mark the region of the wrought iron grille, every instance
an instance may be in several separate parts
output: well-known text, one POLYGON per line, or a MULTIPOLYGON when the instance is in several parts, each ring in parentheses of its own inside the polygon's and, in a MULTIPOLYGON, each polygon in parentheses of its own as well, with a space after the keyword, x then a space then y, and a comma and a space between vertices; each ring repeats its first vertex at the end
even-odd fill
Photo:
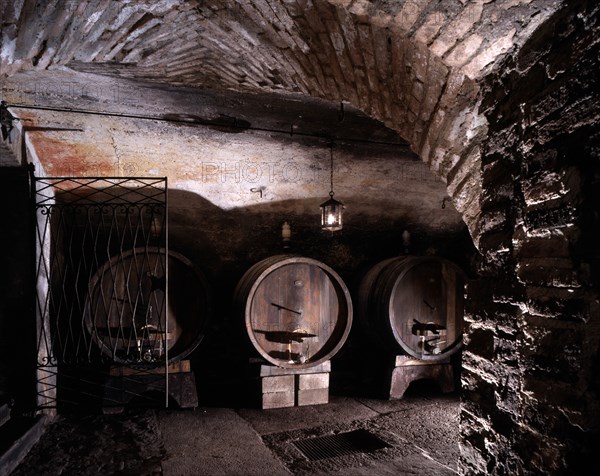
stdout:
POLYGON ((88 400, 103 391, 106 396, 107 377, 115 366, 136 367, 136 373, 157 376, 156 367, 164 366, 166 374, 161 381, 168 386, 168 348, 169 322, 167 317, 168 281, 167 179, 163 178, 102 177, 98 178, 77 177, 51 178, 32 177, 36 221, 37 277, 38 406, 42 408, 88 400))

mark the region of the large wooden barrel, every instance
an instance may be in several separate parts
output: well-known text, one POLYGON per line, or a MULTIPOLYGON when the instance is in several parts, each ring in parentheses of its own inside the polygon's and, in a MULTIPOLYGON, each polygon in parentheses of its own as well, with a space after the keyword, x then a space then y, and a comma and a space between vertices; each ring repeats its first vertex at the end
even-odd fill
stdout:
POLYGON ((256 263, 242 277, 235 291, 235 300, 239 314, 243 314, 248 338, 258 353, 269 362, 282 368, 306 368, 315 366, 333 357, 346 341, 352 322, 352 303, 348 289, 336 272, 317 260, 301 256, 277 255, 256 263))
POLYGON ((202 273, 184 256, 169 249, 167 262, 165 249, 156 247, 132 249, 115 256, 99 267, 90 280, 84 315, 84 321, 91 339, 106 357, 113 362, 126 363, 163 364, 167 361, 175 362, 189 355, 203 339, 209 315, 209 295, 207 283, 202 273), (168 261, 168 299, 166 299, 166 265, 168 261))
POLYGON ((458 350, 462 346, 465 274, 454 264, 447 260, 436 257, 421 257, 407 256, 384 260, 370 269, 361 282, 358 295, 358 310, 360 322, 375 339, 391 352, 409 355, 422 360, 442 360, 458 350))

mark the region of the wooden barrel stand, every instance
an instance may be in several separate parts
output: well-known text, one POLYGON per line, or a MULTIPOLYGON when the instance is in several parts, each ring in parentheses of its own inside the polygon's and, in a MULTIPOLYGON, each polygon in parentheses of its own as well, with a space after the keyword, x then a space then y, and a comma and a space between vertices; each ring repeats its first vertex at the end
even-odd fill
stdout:
POLYGON ((456 265, 442 258, 403 256, 382 261, 369 270, 360 284, 358 306, 360 321, 373 346, 373 350, 385 354, 382 366, 384 394, 391 399, 401 398, 412 381, 430 379, 437 381, 443 393, 454 391, 454 370, 449 358, 459 351, 462 344, 464 301, 464 274, 456 265))
POLYGON ((104 386, 102 409, 105 414, 121 413, 124 409, 134 398, 150 394, 164 394, 166 389, 170 398, 181 408, 196 408, 198 404, 195 376, 191 369, 189 360, 183 360, 176 363, 171 363, 168 368, 168 385, 166 385, 167 370, 164 366, 150 368, 136 367, 112 366, 106 376, 106 382, 104 386))
POLYGON ((84 315, 84 323, 91 341, 112 364, 103 376, 104 387, 101 392, 102 406, 105 412, 119 412, 134 400, 143 405, 150 401, 149 394, 167 394, 182 408, 197 407, 197 399, 195 377, 186 358, 193 352, 204 338, 209 315, 209 290, 205 277, 190 260, 175 251, 152 247, 131 249, 112 258, 100 267, 90 280, 84 315))
POLYGON ((388 373, 384 388, 385 393, 389 399, 399 399, 403 397, 410 384, 415 381, 425 379, 436 381, 438 384, 442 393, 449 393, 455 390, 454 381, 454 374, 452 365, 449 358, 441 361, 425 361, 412 358, 402 355, 398 355, 395 359, 395 365, 388 373))

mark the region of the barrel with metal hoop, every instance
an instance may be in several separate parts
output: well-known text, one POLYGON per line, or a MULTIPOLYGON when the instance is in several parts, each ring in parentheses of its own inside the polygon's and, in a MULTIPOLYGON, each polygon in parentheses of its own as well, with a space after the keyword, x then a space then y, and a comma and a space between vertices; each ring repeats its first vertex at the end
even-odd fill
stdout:
POLYGON ((465 275, 459 267, 446 259, 435 257, 402 256, 382 261, 371 268, 361 282, 358 294, 358 308, 359 320, 373 338, 391 352, 398 354, 406 354, 419 359, 432 361, 443 360, 458 350, 462 344, 464 303, 464 291, 465 275))
POLYGON ((84 315, 85 326, 93 342, 108 360, 118 363, 139 363, 164 365, 165 361, 175 362, 189 355, 202 342, 209 317, 209 293, 207 283, 202 273, 185 256, 169 249, 168 254, 164 248, 148 247, 131 249, 113 257, 98 268, 90 280, 84 315), (168 266, 168 300, 165 292, 167 288, 167 262, 168 266))
POLYGON ((267 361, 279 367, 300 369, 315 366, 333 357, 346 341, 352 324, 352 304, 349 291, 340 277, 333 269, 319 261, 307 257, 288 255, 277 255, 258 262, 245 273, 239 282, 235 292, 235 301, 239 314, 244 316, 247 336, 255 350, 267 361))

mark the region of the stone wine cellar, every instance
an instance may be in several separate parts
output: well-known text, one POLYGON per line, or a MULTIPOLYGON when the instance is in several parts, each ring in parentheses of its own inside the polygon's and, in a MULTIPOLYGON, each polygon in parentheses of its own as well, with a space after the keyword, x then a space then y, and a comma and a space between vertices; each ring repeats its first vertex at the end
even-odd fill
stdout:
MULTIPOLYGON (((277 405, 264 386, 292 385, 290 405, 331 404, 331 396, 365 393, 378 377, 378 360, 386 345, 373 345, 362 318, 378 305, 384 310, 376 332, 386 329, 398 339, 396 370, 409 358, 432 360, 435 375, 458 399, 457 460, 441 474, 496 475, 579 474, 600 469, 596 455, 600 440, 600 6, 593 0, 139 0, 5 0, 0 3, 0 174, 3 212, 0 323, 0 422, 8 415, 44 418, 34 432, 55 427, 66 402, 86 400, 88 367, 65 371, 77 357, 120 364, 170 362, 164 388, 192 388, 174 399, 180 407, 246 405, 249 401, 237 386, 251 374, 262 381, 262 413, 277 405), (322 231, 319 208, 331 190, 345 206, 341 231, 322 231), (443 312, 451 318, 395 327, 389 301, 436 316, 443 312), (397 273, 409 284, 386 294, 362 281, 398 261, 397 273), (421 293, 420 283, 443 281, 443 295, 421 293), (260 273, 289 262, 295 264, 271 279, 260 273), (145 312, 146 325, 134 335, 124 333, 145 312), (411 274, 402 267, 412 259, 424 268, 411 274), (139 310, 141 295, 154 297, 139 310), (72 204, 84 207, 81 214, 69 211, 72 204)), ((117 386, 131 375, 124 365, 107 377, 117 386)), ((322 465, 318 473, 366 474, 322 465)), ((322 409, 324 423, 333 424, 337 416, 322 409)), ((247 468, 247 474, 269 474, 270 468, 247 468)), ((26 456, 10 454, 11 469, 26 456)), ((276 436, 260 435, 275 448, 276 436)), ((126 474, 157 474, 141 469, 126 474)), ((161 430, 176 439, 176 430, 161 430)))

